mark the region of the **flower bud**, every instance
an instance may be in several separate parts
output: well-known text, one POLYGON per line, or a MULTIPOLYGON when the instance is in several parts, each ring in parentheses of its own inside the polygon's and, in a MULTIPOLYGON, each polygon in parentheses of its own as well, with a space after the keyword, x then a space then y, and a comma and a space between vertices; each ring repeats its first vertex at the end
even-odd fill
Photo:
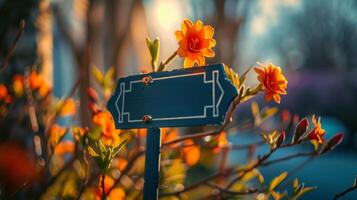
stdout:
POLYGON ((336 146, 342 142, 344 135, 341 133, 334 135, 322 148, 320 152, 320 154, 323 154, 329 151, 334 149, 336 146))
POLYGON ((286 138, 285 131, 282 131, 278 137, 276 141, 276 146, 278 147, 284 142, 286 138))
POLYGON ((306 117, 302 119, 298 124, 296 128, 295 132, 293 136, 293 141, 291 142, 295 143, 299 141, 299 140, 303 135, 306 131, 308 127, 308 121, 306 117))
POLYGON ((93 88, 89 87, 87 89, 87 94, 89 97, 91 101, 96 102, 97 102, 99 98, 97 93, 93 88))

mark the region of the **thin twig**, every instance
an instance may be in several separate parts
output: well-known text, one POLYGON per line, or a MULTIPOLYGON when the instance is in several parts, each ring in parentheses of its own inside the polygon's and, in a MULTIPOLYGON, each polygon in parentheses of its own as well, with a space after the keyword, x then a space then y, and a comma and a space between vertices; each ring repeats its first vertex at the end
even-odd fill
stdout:
POLYGON ((9 59, 13 53, 18 42, 23 33, 25 26, 25 21, 21 19, 18 31, 14 40, 11 45, 0 66, 0 72, 2 72, 6 67, 9 60, 9 59))
POLYGON ((102 195, 101 199, 104 200, 106 199, 105 186, 105 173, 102 173, 101 178, 102 176, 101 183, 102 195))
POLYGON ((165 67, 176 57, 177 53, 177 51, 175 51, 165 62, 161 62, 157 71, 159 72, 164 70, 165 67))
POLYGON ((132 158, 130 160, 127 165, 123 170, 120 175, 116 180, 112 187, 108 190, 108 194, 114 189, 116 185, 120 182, 123 177, 123 175, 128 174, 130 170, 131 170, 135 163, 138 158, 143 155, 146 151, 145 150, 141 150, 137 152, 136 152, 132 158))
POLYGON ((314 151, 312 152, 302 152, 298 153, 283 157, 272 160, 265 162, 262 163, 258 166, 266 166, 276 163, 288 160, 299 157, 312 156, 316 154, 316 152, 314 151))
POLYGON ((334 196, 334 200, 336 200, 341 197, 345 195, 350 192, 355 191, 353 190, 357 190, 357 175, 356 175, 353 185, 342 192, 338 193, 334 196))
POLYGON ((225 193, 231 195, 245 195, 257 193, 259 191, 255 188, 250 188, 249 190, 245 191, 235 191, 220 187, 220 186, 214 184, 208 183, 206 183, 204 184, 208 186, 216 189, 219 190, 220 193, 225 193))

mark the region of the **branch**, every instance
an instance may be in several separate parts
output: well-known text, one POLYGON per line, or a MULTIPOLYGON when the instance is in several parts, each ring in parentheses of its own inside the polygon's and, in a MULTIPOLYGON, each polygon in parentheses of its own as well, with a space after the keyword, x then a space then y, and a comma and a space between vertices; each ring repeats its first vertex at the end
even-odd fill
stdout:
POLYGON ((314 152, 303 152, 294 154, 284 157, 279 158, 269 161, 261 163, 259 166, 266 166, 276 163, 288 160, 299 157, 311 156, 316 155, 317 152, 313 151, 314 152))
POLYGON ((208 183, 204 183, 208 186, 216 189, 219 190, 220 193, 225 193, 231 195, 244 195, 253 194, 258 192, 258 189, 254 188, 251 188, 246 191, 235 191, 220 187, 220 186, 214 184, 208 183))
POLYGON ((355 180, 353 185, 342 192, 341 193, 337 193, 334 197, 334 200, 336 200, 341 197, 345 195, 350 192, 355 191, 353 190, 357 190, 357 176, 356 174, 355 180))
POLYGON ((108 190, 107 194, 111 194, 110 193, 121 180, 123 177, 123 175, 128 174, 130 170, 131 170, 135 163, 138 158, 146 152, 145 150, 141 150, 137 152, 128 163, 127 165, 121 173, 119 177, 116 180, 112 187, 108 190))
POLYGON ((2 72, 6 67, 9 60, 9 59, 13 53, 16 46, 19 40, 23 33, 25 26, 25 21, 21 19, 18 31, 14 40, 11 45, 0 66, 0 72, 2 72))

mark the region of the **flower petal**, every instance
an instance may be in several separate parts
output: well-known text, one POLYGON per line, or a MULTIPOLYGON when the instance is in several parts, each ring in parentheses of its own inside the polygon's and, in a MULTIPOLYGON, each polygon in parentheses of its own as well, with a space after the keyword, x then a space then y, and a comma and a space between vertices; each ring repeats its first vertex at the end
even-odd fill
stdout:
POLYGON ((192 59, 186 58, 185 57, 184 62, 183 64, 184 68, 189 68, 193 66, 194 65, 194 61, 190 60, 192 59))
POLYGON ((207 25, 203 27, 204 33, 204 35, 205 39, 209 39, 213 37, 214 33, 214 28, 212 26, 208 25, 207 25))
POLYGON ((193 26, 193 22, 192 24, 191 20, 187 19, 185 19, 182 24, 181 27, 183 35, 185 35, 190 28, 191 27, 193 26))
POLYGON ((183 32, 181 31, 176 31, 175 34, 177 41, 179 41, 184 38, 183 32))
POLYGON ((203 24, 201 20, 197 20, 195 23, 195 27, 196 31, 200 31, 203 27, 203 24))

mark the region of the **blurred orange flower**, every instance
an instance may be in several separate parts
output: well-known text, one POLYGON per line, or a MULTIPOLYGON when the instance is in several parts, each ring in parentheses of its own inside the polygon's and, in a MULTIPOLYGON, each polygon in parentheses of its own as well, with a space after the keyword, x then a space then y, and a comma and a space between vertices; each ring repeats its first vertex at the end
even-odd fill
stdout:
POLYGON ((62 155, 68 153, 73 153, 75 147, 73 142, 67 140, 67 141, 62 142, 56 145, 54 151, 55 154, 58 155, 62 155))
POLYGON ((73 98, 69 98, 62 104, 60 104, 61 109, 60 111, 60 115, 63 116, 74 115, 76 112, 76 104, 73 98))
POLYGON ((255 71, 258 75, 258 79, 260 82, 262 86, 262 90, 266 91, 265 92, 265 97, 266 101, 270 101, 272 98, 275 102, 280 103, 281 99, 280 95, 284 95, 288 93, 286 91, 287 85, 287 81, 285 77, 281 72, 281 68, 272 64, 270 64, 262 68, 254 68, 255 71))
POLYGON ((117 158, 113 164, 113 165, 117 166, 118 170, 122 171, 127 167, 128 161, 126 159, 122 158, 118 158, 118 160, 117 158))
POLYGON ((112 115, 107 111, 101 111, 96 113, 95 113, 92 118, 93 123, 96 125, 101 127, 102 129, 102 134, 101 138, 102 142, 106 145, 112 145, 116 146, 119 145, 120 140, 119 133, 120 135, 120 131, 119 129, 115 129, 115 124, 112 115))
POLYGON ((6 98, 8 94, 8 90, 6 86, 4 84, 0 84, 0 98, 1 100, 6 98))
POLYGON ((66 130, 66 128, 64 127, 62 127, 57 124, 53 124, 50 128, 50 133, 49 131, 50 136, 49 137, 49 141, 52 146, 55 146, 59 141, 61 137, 65 134, 66 130))
POLYGON ((184 142, 184 146, 185 146, 182 151, 183 152, 183 156, 186 163, 191 166, 195 165, 199 160, 200 158, 200 151, 199 146, 195 145, 193 141, 191 140, 187 140, 184 142))
POLYGON ((229 142, 228 141, 226 134, 226 133, 227 132, 223 131, 218 135, 217 140, 217 147, 213 149, 213 153, 217 153, 220 152, 221 149, 227 146, 229 142))
MULTIPOLYGON (((121 188, 118 187, 113 189, 112 190, 108 195, 109 190, 114 186, 115 182, 116 181, 112 178, 108 176, 105 176, 104 183, 104 190, 108 199, 123 200, 125 199, 125 191, 121 188)), ((100 200, 102 196, 102 191, 101 184, 102 178, 100 175, 99 182, 99 186, 96 188, 95 193, 97 195, 95 199, 100 200)))
POLYGON ((215 55, 214 51, 211 48, 215 46, 216 42, 213 38, 214 30, 211 26, 207 25, 203 25, 202 21, 198 20, 193 24, 189 19, 185 19, 182 24, 181 31, 175 31, 175 35, 179 45, 177 52, 179 56, 184 58, 184 67, 192 67, 195 63, 201 66, 205 65, 205 57, 214 57, 215 55))
POLYGON ((24 77, 21 75, 15 75, 13 78, 13 83, 12 81, 13 87, 13 88, 15 95, 19 97, 23 95, 24 89, 24 77))
POLYGON ((313 129, 307 136, 309 140, 314 140, 321 144, 325 142, 324 136, 326 131, 321 127, 321 120, 320 116, 316 121, 316 118, 314 114, 312 117, 312 123, 314 124, 314 128, 313 129))
POLYGON ((78 126, 74 126, 73 128, 72 126, 72 134, 76 141, 78 141, 89 131, 84 128, 78 126))
MULTIPOLYGON (((171 141, 177 138, 178 138, 179 134, 177 129, 171 128, 161 128, 162 132, 161 138, 161 142, 163 143, 171 141)), ((169 146, 173 148, 179 146, 179 143, 175 143, 170 145, 169 146)))
POLYGON ((0 100, 4 101, 5 103, 10 104, 12 101, 12 97, 9 93, 8 89, 4 84, 0 84, 0 100))
POLYGON ((43 76, 36 74, 38 73, 34 70, 32 70, 29 76, 29 78, 30 88, 34 90, 38 90, 39 93, 41 97, 44 97, 48 95, 52 88, 51 87, 49 83, 47 83, 43 77, 43 76))

